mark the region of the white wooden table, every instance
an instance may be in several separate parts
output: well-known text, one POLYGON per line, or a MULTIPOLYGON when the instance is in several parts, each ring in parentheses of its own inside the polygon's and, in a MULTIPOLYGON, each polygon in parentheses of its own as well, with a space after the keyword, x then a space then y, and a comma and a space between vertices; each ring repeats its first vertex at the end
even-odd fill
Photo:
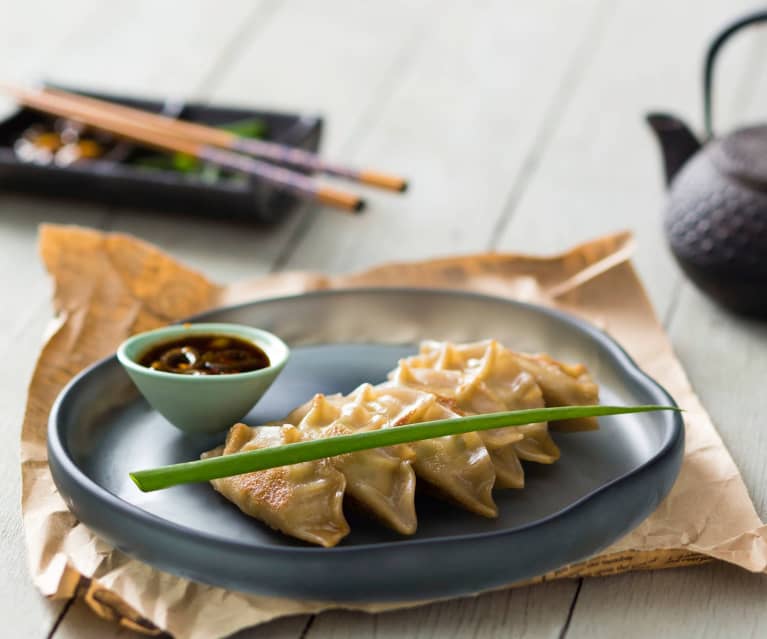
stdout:
MULTIPOLYGON (((641 117, 648 108, 669 108, 700 123, 700 69, 703 46, 719 24, 752 4, 743 0, 678 0, 668 3, 633 0, 489 0, 485 1, 391 0, 376 3, 335 0, 202 0, 129 2, 6 0, 0 4, 0 79, 47 78, 92 87, 162 96, 173 95, 321 113, 327 116, 326 155, 399 171, 413 178, 412 192, 403 197, 372 193, 370 212, 357 218, 311 209, 270 230, 212 221, 185 222, 153 213, 0 194, 0 360, 13 363, 0 368, 0 559, 0 613, 4 636, 104 639, 133 636, 93 617, 81 604, 43 601, 28 579, 19 510, 18 440, 26 386, 50 310, 50 287, 35 254, 37 224, 49 221, 130 232, 155 243, 222 282, 292 267, 347 272, 389 259, 407 259, 491 249, 553 252, 602 233, 628 228, 637 233, 639 271, 693 383, 739 465, 762 517, 767 516, 767 432, 764 428, 764 380, 767 376, 767 325, 735 318, 706 301, 680 274, 663 243, 660 221, 663 197, 659 156, 641 117)), ((767 631, 767 578, 713 563, 704 567, 552 583, 378 616, 341 612, 282 620, 240 633, 242 638, 417 637, 612 637, 616 636, 763 637, 767 631)), ((767 117, 766 31, 757 30, 727 48, 719 74, 719 126, 767 117)))

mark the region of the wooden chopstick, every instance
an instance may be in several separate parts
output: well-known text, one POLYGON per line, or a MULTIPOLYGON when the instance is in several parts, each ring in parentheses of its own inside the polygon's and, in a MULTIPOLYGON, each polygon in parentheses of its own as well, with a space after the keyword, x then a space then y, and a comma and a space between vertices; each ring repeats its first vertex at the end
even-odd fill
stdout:
POLYGON ((178 120, 138 109, 64 91, 60 89, 47 87, 41 90, 48 94, 54 95, 127 117, 148 127, 162 130, 209 145, 217 146, 279 163, 352 180, 371 186, 399 192, 405 191, 408 185, 407 180, 401 177, 378 171, 357 169, 341 166, 325 160, 311 152, 266 141, 241 137, 234 133, 196 123, 178 120))
POLYGON ((364 206, 364 201, 357 195, 319 184, 307 176, 260 160, 183 137, 174 132, 150 128, 120 115, 49 93, 8 85, 0 85, 18 101, 30 108, 58 116, 76 120, 93 127, 160 150, 184 153, 229 169, 255 176, 270 182, 282 189, 305 199, 311 199, 350 212, 359 212, 364 206))

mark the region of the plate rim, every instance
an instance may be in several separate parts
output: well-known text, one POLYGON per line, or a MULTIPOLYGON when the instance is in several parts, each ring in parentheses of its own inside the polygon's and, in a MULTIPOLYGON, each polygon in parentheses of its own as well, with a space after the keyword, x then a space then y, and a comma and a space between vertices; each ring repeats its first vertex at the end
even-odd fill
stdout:
MULTIPOLYGON (((626 482, 667 458, 684 442, 684 423, 680 412, 671 413, 672 431, 655 454, 635 468, 603 484, 562 508, 542 518, 510 528, 421 539, 405 538, 386 541, 328 548, 309 546, 265 546, 233 540, 174 522, 144 510, 112 493, 86 475, 69 454, 59 432, 59 423, 65 404, 81 381, 99 368, 116 362, 116 354, 112 353, 88 366, 71 379, 59 393, 50 411, 47 433, 48 462, 49 468, 52 458, 78 487, 92 498, 118 510, 124 515, 165 532, 196 537, 201 540, 224 544, 232 550, 309 557, 356 554, 384 551, 392 548, 459 543, 499 538, 534 529, 562 517, 582 504, 593 500, 626 482)), ((172 323, 176 324, 199 321, 217 313, 254 306, 284 302, 311 297, 329 297, 337 295, 377 294, 450 295, 517 306, 561 321, 586 334, 606 348, 610 355, 625 365, 621 367, 633 380, 655 388, 671 405, 677 407, 675 400, 663 386, 644 371, 618 342, 605 331, 576 316, 561 310, 498 296, 459 290, 422 287, 361 287, 346 289, 328 289, 266 298, 215 308, 172 323)), ((677 467, 672 485, 680 472, 677 467)), ((343 342, 377 344, 381 342, 343 342)))

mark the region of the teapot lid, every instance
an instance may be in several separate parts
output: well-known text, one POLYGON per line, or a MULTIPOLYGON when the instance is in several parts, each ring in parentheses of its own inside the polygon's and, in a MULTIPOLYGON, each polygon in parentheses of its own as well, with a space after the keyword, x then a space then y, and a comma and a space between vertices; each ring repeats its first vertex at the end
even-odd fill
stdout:
POLYGON ((767 190, 767 126, 755 126, 740 129, 718 140, 714 141, 711 147, 712 160, 718 169, 727 175, 760 190, 767 190))

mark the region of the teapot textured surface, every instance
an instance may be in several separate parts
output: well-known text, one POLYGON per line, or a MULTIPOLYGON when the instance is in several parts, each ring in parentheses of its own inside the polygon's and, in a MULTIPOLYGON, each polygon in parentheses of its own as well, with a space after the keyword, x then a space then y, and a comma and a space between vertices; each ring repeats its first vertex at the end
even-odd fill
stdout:
POLYGON ((742 128, 720 138, 713 137, 711 92, 715 59, 721 47, 734 33, 751 24, 767 21, 767 11, 760 11, 739 19, 721 31, 709 47, 704 70, 704 111, 708 140, 703 146, 683 122, 671 114, 651 113, 647 119, 661 147, 669 193, 664 219, 666 233, 671 250, 684 271, 699 288, 722 304, 739 312, 767 316, 767 125, 742 128))
MULTIPOLYGON (((719 268, 747 278, 754 276, 767 277, 767 192, 759 190, 736 177, 725 174, 718 165, 716 149, 708 150, 694 157, 685 165, 673 181, 665 216, 665 224, 669 243, 677 257, 703 268, 719 268)), ((767 157, 767 144, 763 150, 767 157)), ((717 147, 723 146, 715 141, 717 147)))

